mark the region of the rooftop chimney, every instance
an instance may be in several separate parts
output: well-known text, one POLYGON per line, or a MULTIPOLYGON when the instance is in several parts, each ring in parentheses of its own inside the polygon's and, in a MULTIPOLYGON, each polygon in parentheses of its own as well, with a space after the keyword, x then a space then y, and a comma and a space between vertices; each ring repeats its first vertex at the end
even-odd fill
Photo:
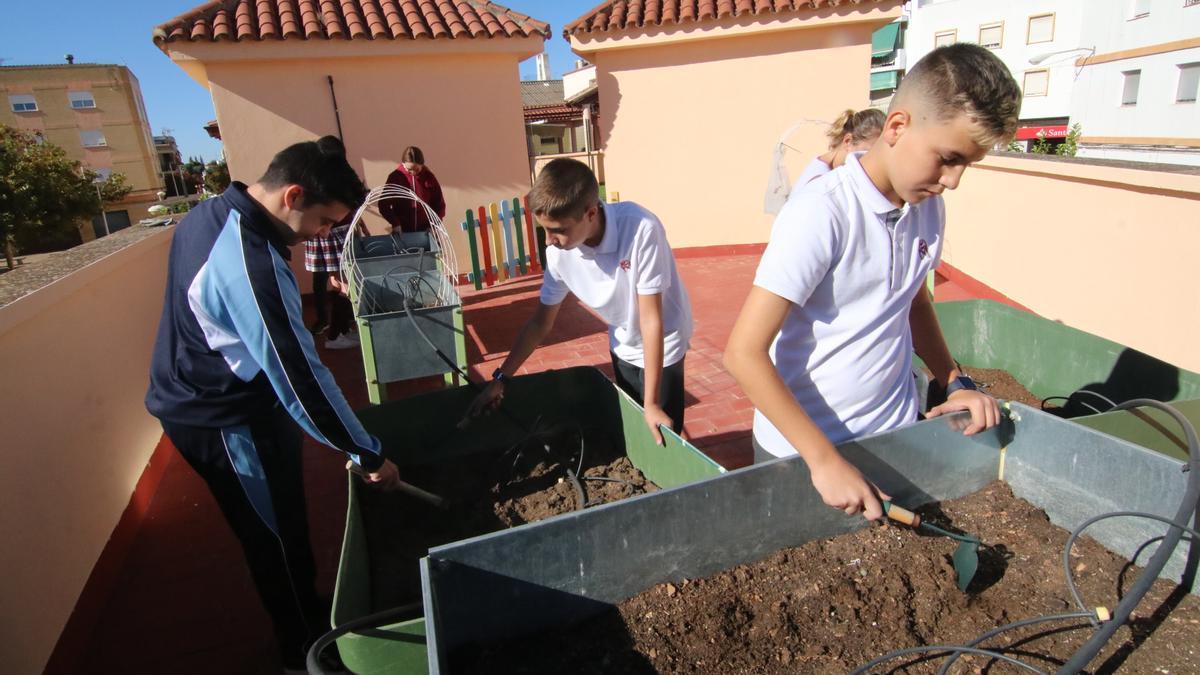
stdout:
POLYGON ((536 57, 536 79, 541 81, 550 80, 550 74, 549 55, 544 52, 536 57))

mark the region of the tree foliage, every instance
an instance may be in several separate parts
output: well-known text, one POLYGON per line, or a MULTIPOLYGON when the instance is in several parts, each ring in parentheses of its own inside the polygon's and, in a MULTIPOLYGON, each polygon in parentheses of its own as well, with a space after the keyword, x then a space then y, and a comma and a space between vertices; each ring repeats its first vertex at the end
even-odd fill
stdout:
POLYGON ((99 213, 99 201, 93 181, 97 174, 83 167, 81 163, 68 157, 62 148, 19 129, 0 125, 0 239, 4 246, 6 260, 10 268, 14 265, 14 256, 19 248, 35 246, 41 241, 68 238, 77 230, 79 222, 99 213))
POLYGON ((213 194, 218 194, 223 193, 230 184, 231 180, 227 165, 225 161, 214 161, 209 162, 205 167, 204 172, 204 186, 207 191, 213 194))

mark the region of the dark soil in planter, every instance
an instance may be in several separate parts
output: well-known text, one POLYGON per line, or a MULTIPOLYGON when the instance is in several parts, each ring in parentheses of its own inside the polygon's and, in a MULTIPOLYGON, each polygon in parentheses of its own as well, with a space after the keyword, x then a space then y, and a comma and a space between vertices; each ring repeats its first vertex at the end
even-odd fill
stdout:
POLYGON ((369 553, 373 611, 379 611, 420 599, 418 560, 432 547, 536 521, 581 508, 579 493, 567 470, 578 473, 587 506, 611 502, 658 489, 622 453, 618 444, 600 434, 581 443, 579 431, 559 431, 529 439, 518 447, 466 455, 433 464, 400 467, 402 479, 448 500, 448 509, 439 509, 402 493, 388 493, 362 485, 356 486, 369 553), (578 458, 583 447, 583 464, 578 458))
MULTIPOLYGON (((875 525, 853 533, 778 552, 759 562, 740 566, 707 578, 660 584, 579 625, 521 640, 457 651, 455 673, 844 673, 898 648, 940 643, 963 644, 988 630, 1015 620, 1076 610, 1065 585, 1061 554, 1069 533, 1051 524, 1043 511, 1013 496, 1007 485, 998 482, 971 496, 919 509, 930 522, 980 536, 990 548, 982 552, 979 571, 968 593, 959 592, 950 559, 956 542, 895 525, 875 525)), ((1141 604, 1130 625, 1122 627, 1091 666, 1099 672, 1144 673, 1197 673, 1200 645, 1200 603, 1173 584, 1159 579, 1141 604)), ((1088 605, 1114 607, 1140 570, 1085 536, 1076 543, 1070 559, 1072 572, 1088 605)), ((1018 630, 985 644, 989 647, 1016 647, 1015 657, 1051 673, 1091 636, 1085 619, 1056 622, 1018 630)), ((934 673, 945 661, 906 656, 872 672, 934 673)), ((1009 664, 989 664, 985 657, 963 656, 953 668, 956 673, 1021 673, 1009 664)))
POLYGON ((997 369, 977 368, 964 366, 964 370, 977 384, 981 390, 998 399, 1019 402, 1036 408, 1041 406, 1041 399, 1028 391, 1024 386, 1005 370, 997 369))

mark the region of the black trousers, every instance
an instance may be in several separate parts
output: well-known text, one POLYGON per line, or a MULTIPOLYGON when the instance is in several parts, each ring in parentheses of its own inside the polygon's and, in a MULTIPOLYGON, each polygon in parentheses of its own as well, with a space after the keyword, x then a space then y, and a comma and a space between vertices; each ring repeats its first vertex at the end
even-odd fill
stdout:
POLYGON ((317 325, 328 324, 330 319, 329 302, 330 291, 328 287, 328 281, 331 273, 322 271, 312 272, 312 287, 314 306, 317 325))
POLYGON ((330 628, 327 608, 318 598, 315 588, 315 565, 310 543, 302 471, 302 431, 280 406, 269 415, 241 427, 213 428, 186 426, 163 421, 164 431, 187 462, 202 476, 241 545, 258 594, 272 619, 285 666, 302 668, 306 646, 330 628))
POLYGON ((349 299, 340 292, 330 292, 332 309, 327 338, 332 339, 349 332, 354 323, 353 308, 349 299))
MULTIPOLYGON (((672 365, 664 367, 659 384, 659 397, 660 405, 673 422, 673 429, 677 434, 682 431, 684 424, 684 358, 672 365)), ((610 352, 615 376, 616 384, 633 398, 642 406, 644 400, 645 374, 644 369, 624 361, 614 353, 610 352)))

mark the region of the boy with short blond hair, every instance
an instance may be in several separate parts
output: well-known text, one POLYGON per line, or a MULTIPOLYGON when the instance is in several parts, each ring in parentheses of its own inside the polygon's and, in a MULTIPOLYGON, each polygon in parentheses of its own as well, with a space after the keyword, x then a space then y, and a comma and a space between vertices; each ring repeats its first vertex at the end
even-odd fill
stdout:
POLYGON ((617 384, 645 408, 645 420, 657 442, 662 444, 660 425, 682 432, 684 400, 684 358, 693 329, 690 305, 661 222, 648 210, 632 202, 601 204, 596 177, 584 163, 562 157, 545 165, 529 195, 529 206, 543 228, 547 246, 545 271, 538 310, 522 329, 502 366, 496 370, 489 385, 472 404, 471 414, 496 405, 502 397, 506 379, 514 373, 551 330, 563 300, 572 292, 609 326, 609 344, 617 384))
POLYGON ((874 519, 882 515, 880 499, 887 499, 839 454, 834 444, 916 422, 920 413, 910 359, 915 350, 950 394, 946 403, 929 411, 928 416, 969 409, 973 420, 965 433, 974 433, 999 423, 997 401, 979 391, 959 369, 944 340, 924 282, 942 253, 945 216, 941 192, 956 188, 966 167, 982 158, 994 144, 1010 139, 1015 129, 1022 95, 1006 66, 991 52, 976 45, 961 43, 932 51, 906 75, 889 109, 880 138, 869 151, 850 155, 844 166, 812 182, 781 209, 749 295, 729 340, 724 363, 755 404, 754 439, 756 461, 800 453, 810 468, 813 483, 827 505, 874 519))

